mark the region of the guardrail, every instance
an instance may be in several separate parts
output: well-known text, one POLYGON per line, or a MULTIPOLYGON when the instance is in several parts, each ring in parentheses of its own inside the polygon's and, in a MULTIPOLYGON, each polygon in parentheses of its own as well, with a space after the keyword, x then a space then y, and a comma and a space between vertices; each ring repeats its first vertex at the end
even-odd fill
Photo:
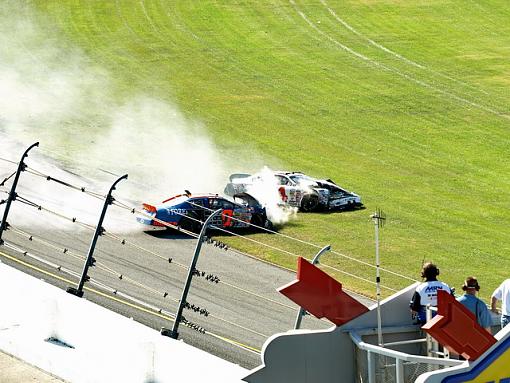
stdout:
MULTIPOLYGON (((359 350, 367 351, 367 367, 368 383, 390 382, 401 383, 410 381, 414 381, 410 375, 420 375, 424 372, 436 369, 460 365, 466 362, 458 360, 439 358, 424 356, 410 354, 371 344, 363 341, 361 336, 355 331, 348 332, 352 341, 359 350), (415 367, 415 372, 405 372, 406 363, 415 367), (388 363, 388 357, 390 361, 394 363, 388 363)), ((407 343, 425 342, 425 339, 418 339, 407 343)), ((358 376, 364 375, 364 371, 358 371, 358 376)), ((399 344, 404 344, 404 342, 393 342, 394 345, 399 344)))

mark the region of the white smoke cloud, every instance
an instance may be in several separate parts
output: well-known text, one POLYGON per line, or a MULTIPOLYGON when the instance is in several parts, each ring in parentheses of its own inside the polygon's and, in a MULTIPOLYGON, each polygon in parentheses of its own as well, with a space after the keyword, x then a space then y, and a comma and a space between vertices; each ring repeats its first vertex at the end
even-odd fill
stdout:
MULTIPOLYGON (((188 119, 172 104, 141 94, 135 95, 127 102, 117 103, 109 89, 113 88, 106 72, 90 65, 86 56, 79 49, 60 46, 58 38, 39 25, 37 13, 27 6, 8 1, 0 4, 0 157, 17 161, 27 145, 40 140, 40 147, 31 151, 29 162, 36 169, 75 185, 106 194, 115 177, 99 170, 106 170, 118 175, 129 174, 129 178, 118 185, 116 195, 135 204, 142 202, 157 203, 185 189, 195 192, 222 192, 232 169, 250 171, 262 167, 262 162, 254 152, 247 158, 239 155, 239 147, 232 153, 220 153, 200 122, 188 119), (13 18, 13 10, 20 16, 13 18)), ((25 173, 19 187, 21 191, 41 204, 91 224, 95 223, 101 209, 101 201, 25 173)), ((273 222, 284 223, 295 213, 281 209, 271 187, 253 191, 264 203, 273 222)), ((109 210, 109 224, 120 230, 131 230, 132 215, 123 221, 109 210)), ((15 218, 21 223, 47 225, 38 211, 15 218)), ((16 166, 0 161, 0 181, 16 166)), ((61 228, 57 218, 49 218, 51 224, 61 228)), ((247 145, 242 149, 246 152, 251 150, 247 145)))
POLYGON ((252 184, 248 185, 246 191, 257 199, 262 205, 266 207, 266 212, 270 220, 275 224, 280 225, 285 223, 296 216, 298 210, 297 208, 288 206, 283 203, 279 190, 280 186, 275 178, 274 173, 269 167, 265 166, 258 172, 253 175, 257 177, 257 181, 252 184))
POLYGON ((107 76, 98 69, 88 65, 84 55, 76 49, 55 47, 55 37, 47 33, 43 27, 39 25, 33 11, 26 4, 6 1, 0 4, 0 128, 10 135, 23 141, 32 141, 34 136, 42 137, 55 148, 61 147, 76 136, 78 126, 94 125, 94 116, 105 115, 104 110, 111 106, 107 89, 111 88, 107 76))
MULTIPOLYGON (((27 166, 26 170, 21 173, 16 191, 17 197, 11 206, 8 219, 9 224, 16 228, 23 230, 40 227, 50 230, 71 230, 75 232, 87 232, 91 234, 91 229, 82 225, 96 226, 105 199, 92 197, 88 192, 98 192, 103 196, 107 194, 110 185, 102 181, 92 183, 87 179, 62 169, 60 165, 41 155, 36 147, 29 152, 28 157, 23 161, 27 166), (78 188, 78 190, 63 186, 60 181, 78 188), (60 183, 48 180, 44 175, 49 175, 60 183), (42 206, 42 211, 37 207, 42 206), (74 218, 76 222, 70 222, 74 218)), ((111 207, 104 225, 110 230, 125 232, 137 230, 138 227, 134 221, 126 218, 127 214, 111 207)), ((0 182, 11 176, 0 188, 0 200, 6 200, 14 178, 13 174, 17 168, 18 164, 0 160, 0 182)), ((2 134, 0 142, 0 157, 17 155, 11 158, 14 162, 19 161, 26 147, 2 134)), ((0 208, 0 218, 6 205, 2 204, 0 208)))
POLYGON ((164 102, 145 97, 139 97, 112 111, 112 121, 107 133, 90 148, 84 160, 94 167, 114 169, 119 173, 124 168, 130 175, 130 196, 139 199, 147 199, 157 202, 187 189, 193 192, 208 192, 221 190, 225 182, 227 171, 227 165, 199 123, 187 120, 177 109, 164 102))

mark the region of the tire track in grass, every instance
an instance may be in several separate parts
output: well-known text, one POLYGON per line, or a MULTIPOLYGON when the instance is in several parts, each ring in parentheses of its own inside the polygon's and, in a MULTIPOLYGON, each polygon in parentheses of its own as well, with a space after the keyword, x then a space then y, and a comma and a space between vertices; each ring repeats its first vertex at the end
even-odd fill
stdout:
MULTIPOLYGON (((487 131, 483 129, 473 129, 473 130, 478 132, 487 134, 487 131)), ((433 122, 439 118, 439 116, 437 116, 432 118, 425 118, 427 119, 431 122, 433 122)), ((413 140, 411 141, 417 146, 415 147, 422 146, 424 145, 420 145, 417 141, 413 140)), ((504 137, 502 134, 501 138, 507 140, 508 140, 507 136, 505 135, 504 137)), ((480 170, 481 169, 480 167, 476 167, 476 169, 480 170)), ((444 151, 443 150, 443 154, 445 154, 448 152, 444 151)), ((424 158, 428 158, 428 156, 424 156, 424 158)), ((442 120, 445 120, 443 117, 442 120)), ((425 155, 425 152, 424 153, 425 155)))
POLYGON ((170 45, 171 41, 167 39, 162 39, 160 33, 152 19, 149 15, 145 6, 145 0, 140 0, 139 4, 143 14, 143 18, 137 17, 140 13, 129 8, 130 12, 127 13, 133 17, 132 23, 124 11, 125 7, 123 7, 120 0, 115 0, 116 11, 118 16, 124 27, 136 42, 140 46, 153 52, 154 56, 162 61, 168 61, 168 57, 160 53, 157 49, 152 46, 153 41, 157 41, 162 43, 166 46, 170 45), (148 33, 148 29, 154 32, 149 35, 143 35, 143 31, 148 33), (132 26, 136 22, 140 23, 137 30, 132 26), (150 28, 143 28, 148 24, 150 28))
POLYGON ((340 42, 319 28, 299 9, 294 0, 288 0, 294 7, 296 11, 305 22, 316 32, 344 51, 365 63, 368 67, 374 67, 384 71, 392 73, 406 80, 414 83, 424 88, 431 90, 444 96, 452 103, 455 101, 460 104, 464 105, 465 107, 469 106, 486 112, 505 119, 510 120, 510 115, 498 111, 489 107, 479 104, 437 87, 414 77, 397 69, 381 63, 365 55, 360 53, 346 45, 340 42))
MULTIPOLYGON (((154 38, 161 43, 168 45, 171 40, 164 38, 163 30, 157 27, 156 24, 150 16, 145 4, 145 0, 141 0, 140 5, 143 15, 143 19, 146 20, 151 29, 155 32, 154 38)), ((135 30, 131 26, 130 22, 125 16, 120 3, 119 0, 115 0, 117 13, 124 26, 130 35, 137 41, 145 46, 146 46, 143 40, 135 30)), ((147 48, 153 52, 155 56, 163 62, 168 61, 168 57, 166 57, 152 47, 148 46, 147 48)), ((181 25, 176 23, 175 20, 171 20, 170 25, 174 25, 176 30, 183 29, 181 25)), ((168 14, 162 7, 160 15, 168 16, 168 14)), ((190 31, 186 31, 196 40, 200 39, 190 31)), ((220 73, 218 69, 210 67, 217 72, 220 73)), ((168 32, 168 29, 164 30, 168 32)))
MULTIPOLYGON (((206 46, 207 48, 218 62, 223 58, 227 57, 229 64, 228 71, 235 69, 236 72, 242 76, 242 78, 237 78, 236 83, 240 85, 240 88, 246 88, 246 82, 242 79, 250 79, 256 77, 264 77, 263 73, 254 69, 252 65, 247 67, 239 58, 241 56, 236 54, 229 46, 217 44, 223 42, 223 40, 216 40, 214 47, 203 43, 208 41, 203 38, 192 29, 188 27, 187 19, 178 16, 177 8, 175 14, 181 30, 191 36, 196 40, 201 42, 202 46, 206 46)), ((236 30, 231 28, 231 23, 224 22, 221 26, 220 32, 231 31, 228 35, 235 36, 236 30)), ((221 75, 225 75, 225 69, 210 65, 209 66, 216 72, 221 75)), ((224 5, 220 2, 215 2, 214 5, 221 8, 224 5)))
MULTIPOLYGON (((209 72, 214 77, 222 78, 229 72, 235 72, 234 76, 229 76, 228 80, 232 86, 227 87, 228 91, 219 96, 227 101, 238 97, 242 98, 250 89, 243 78, 251 79, 262 74, 245 65, 239 60, 237 55, 225 53, 225 49, 222 45, 218 45, 216 39, 209 45, 206 38, 200 37, 200 33, 190 27, 189 16, 181 17, 177 3, 173 9, 165 8, 161 1, 157 3, 151 3, 155 8, 151 9, 143 4, 142 12, 144 16, 140 18, 145 20, 158 32, 153 35, 155 39, 165 45, 176 35, 176 31, 184 36, 181 40, 185 39, 185 44, 191 44, 190 49, 199 53, 200 57, 198 66, 195 62, 188 62, 183 66, 189 68, 192 72, 200 65, 207 69, 198 72, 199 76, 209 72), (220 65, 226 56, 228 60, 228 71, 220 65), (157 14, 157 18, 151 17, 151 14, 157 14)), ((217 118, 213 112, 202 110, 200 115, 206 119, 216 120, 217 118)), ((214 23, 213 28, 220 27, 219 33, 225 33, 226 24, 218 25, 214 23)), ((129 26, 129 21, 124 21, 131 35, 135 33, 129 26)), ((154 52, 164 62, 170 59, 154 52)), ((195 98, 194 102, 199 102, 200 98, 195 98)), ((190 8, 184 2, 183 7, 190 8)), ((177 51, 183 57, 182 50, 177 51)), ((261 98, 266 97, 263 93, 261 98)), ((278 105, 283 102, 277 101, 278 105)), ((190 75, 189 71, 186 75, 190 75)))
MULTIPOLYGON (((152 12, 156 12, 161 17, 151 22, 154 25, 162 24, 157 30, 163 30, 161 34, 157 36, 158 39, 165 40, 163 34, 170 34, 168 25, 178 26, 179 31, 187 34, 192 42, 196 42, 197 48, 208 49, 209 53, 213 58, 213 60, 203 60, 211 72, 218 73, 223 76, 226 72, 213 63, 218 62, 222 56, 229 55, 229 63, 233 64, 227 69, 232 73, 236 73, 228 80, 244 86, 246 82, 239 78, 240 76, 251 80, 254 76, 259 76, 263 78, 269 77, 267 71, 262 71, 255 68, 250 68, 246 62, 242 60, 242 55, 236 55, 234 51, 230 52, 228 46, 224 49, 213 40, 211 44, 207 44, 208 36, 202 36, 199 24, 198 31, 196 25, 187 20, 190 16, 183 15, 177 8, 171 13, 166 9, 164 9, 160 0, 158 10, 146 9, 149 19, 152 12), (163 16, 168 22, 161 23, 163 16)), ((230 30, 232 34, 236 33, 235 27, 227 20, 221 25, 221 29, 214 25, 214 29, 226 35, 230 30)), ((292 94, 299 90, 298 83, 289 88, 290 81, 285 81, 285 94, 292 94)), ((285 21, 294 19, 290 17, 288 12, 282 12, 280 6, 274 6, 274 12, 283 17, 285 21)), ((276 105, 285 105, 285 97, 277 97, 272 100, 276 105)), ((309 104, 316 101, 316 96, 307 94, 308 100, 304 101, 300 99, 302 103, 309 104)), ((259 30, 272 30, 271 25, 270 22, 266 25, 260 23, 259 30)), ((238 17, 245 19, 249 19, 251 14, 247 16, 243 14, 238 17)), ((262 13, 262 9, 258 11, 250 11, 257 15, 262 13)), ((274 37, 269 32, 268 38, 274 37)), ((298 105, 293 108, 299 110, 298 105)), ((195 17, 200 17, 200 14, 196 14, 195 17)), ((271 46, 275 46, 274 41, 271 46)), ((302 68, 306 67, 303 63, 302 68)))
MULTIPOLYGON (((492 28, 494 25, 498 25, 493 17, 494 16, 494 12, 489 12, 486 7, 479 2, 475 0, 469 0, 469 1, 474 7, 478 9, 483 16, 482 17, 488 21, 483 25, 484 30, 490 27, 492 28)), ((509 16, 508 7, 505 9, 505 13, 501 12, 504 10, 500 9, 496 11, 499 16, 503 16, 504 14, 507 18, 509 16)), ((499 31, 492 31, 491 35, 497 35, 499 31)))
MULTIPOLYGON (((81 10, 84 20, 80 25, 76 25, 76 16, 70 17, 70 21, 74 28, 76 36, 83 36, 82 26, 87 26, 86 41, 84 45, 89 46, 93 45, 94 49, 94 61, 99 63, 104 68, 108 68, 109 73, 115 72, 112 68, 112 64, 116 64, 121 67, 123 63, 132 61, 133 57, 131 53, 126 47, 124 39, 119 41, 120 35, 117 30, 113 30, 114 25, 109 25, 98 18, 95 5, 95 2, 85 1, 84 7, 69 7, 73 10, 81 10)), ((127 72, 132 79, 136 79, 139 83, 144 84, 146 79, 145 70, 139 65, 137 65, 137 70, 132 70, 127 72)), ((121 19, 112 17, 107 18, 112 23, 118 22, 117 27, 120 29, 123 25, 121 19)), ((111 6, 111 12, 116 12, 115 3, 111 2, 105 2, 104 6, 111 6)))
MULTIPOLYGON (((150 43, 145 42, 143 38, 132 28, 127 19, 122 11, 121 6, 119 0, 115 0, 115 6, 117 15, 123 26, 134 39, 135 42, 140 46, 153 52, 156 57, 164 61, 166 60, 157 50, 150 45, 150 43)), ((146 17, 145 8, 142 3, 142 11, 146 17)), ((149 24, 153 30, 153 25, 149 19, 149 24)), ((133 62, 133 55, 130 54, 131 62, 133 62)))
POLYGON ((79 41, 84 41, 87 43, 81 44, 86 46, 92 44, 86 44, 92 42, 95 50, 101 54, 95 55, 96 59, 94 60, 103 66, 105 65, 105 57, 112 61, 112 57, 119 57, 124 55, 124 51, 120 49, 118 44, 113 46, 112 49, 105 49, 104 39, 100 37, 104 36, 103 30, 111 31, 102 24, 100 29, 95 17, 90 17, 91 13, 92 15, 90 2, 86 2, 86 7, 70 7, 70 15, 65 24, 72 26, 73 38, 79 37, 79 41), (78 20, 82 20, 82 22, 78 24, 78 20), (77 10, 82 10, 78 14, 77 10), (86 34, 86 38, 82 37, 86 34), (85 28, 86 33, 83 32, 85 28))
MULTIPOLYGON (((205 46, 201 38, 186 26, 185 22, 179 22, 177 15, 177 11, 173 13, 173 18, 169 17, 169 12, 159 1, 160 16, 164 16, 170 22, 166 23, 163 23, 163 26, 169 25, 173 25, 175 29, 192 37, 192 41, 196 41, 203 46, 205 46)), ((146 20, 151 29, 155 32, 154 37, 163 44, 168 45, 170 40, 165 38, 165 34, 170 36, 176 32, 170 30, 166 27, 162 29, 156 26, 156 22, 150 17, 150 13, 145 5, 145 1, 141 0, 140 5, 143 15, 143 19, 146 20)), ((119 16, 129 34, 136 40, 143 43, 138 35, 134 30, 125 16, 121 6, 118 0, 116 0, 116 5, 119 16)), ((223 75, 225 71, 213 65, 211 60, 204 60, 212 72, 223 75)), ((148 47, 154 54, 158 58, 163 62, 168 61, 168 57, 161 55, 158 51, 151 47, 148 47)), ((241 71, 239 67, 236 67, 239 73, 248 74, 247 72, 241 71)), ((214 52, 214 48, 210 47, 206 47, 210 50, 214 52)), ((243 84, 238 79, 237 84, 243 84)))
MULTIPOLYGON (((228 71, 234 71, 243 76, 244 79, 250 80, 257 76, 263 78, 270 76, 265 69, 268 64, 266 61, 261 64, 265 71, 257 70, 253 64, 259 64, 250 62, 246 63, 237 52, 228 46, 217 45, 223 42, 214 40, 215 45, 208 45, 207 37, 202 37, 207 32, 201 32, 193 29, 186 21, 186 16, 176 10, 174 16, 176 25, 179 25, 179 29, 190 36, 199 41, 202 47, 206 47, 214 57, 220 59, 229 54, 229 63, 236 63, 228 67, 228 71)), ((228 36, 243 32, 253 32, 250 30, 242 31, 236 30, 236 24, 226 21, 220 27, 224 29, 218 31, 228 36)), ((247 17, 245 13, 239 16, 245 20, 250 19, 252 14, 258 15, 263 10, 256 11, 253 7, 240 7, 240 10, 250 10, 251 12, 247 17)), ((258 24, 258 30, 270 30, 273 24, 272 20, 262 24, 258 24)), ((274 6, 273 14, 278 14, 291 20, 287 12, 281 13, 280 7, 274 6)), ((274 49, 278 40, 272 39, 273 35, 269 32, 266 39, 271 40, 272 43, 268 49, 274 49)), ((286 95, 287 93, 298 90, 298 86, 292 84, 293 87, 285 90, 286 95)), ((224 74, 226 70, 210 66, 217 73, 224 74)), ((282 105, 286 104, 278 99, 273 99, 272 102, 282 105)), ((245 84, 245 81, 237 79, 236 83, 245 84)), ((269 62, 274 56, 270 56, 271 58, 265 57, 269 62)), ((287 80, 286 86, 292 85, 287 80)), ((223 4, 220 2, 214 2, 220 5, 223 4)), ((349 78, 346 74, 344 78, 349 78)))
POLYGON ((344 20, 338 16, 338 15, 328 4, 325 0, 320 0, 321 3, 336 20, 347 29, 359 37, 363 39, 373 46, 385 52, 410 65, 425 71, 427 71, 435 75, 449 80, 457 83, 461 85, 485 94, 488 95, 490 94, 484 90, 452 77, 444 74, 440 72, 435 71, 425 66, 407 58, 398 53, 393 51, 371 39, 358 31, 344 20))
MULTIPOLYGON (((371 59, 361 54, 346 46, 342 46, 342 49, 346 50, 350 53, 363 60, 363 61, 367 61, 376 66, 378 66, 388 71, 397 72, 394 68, 388 67, 377 62, 373 63, 371 59)), ((407 156, 403 154, 400 156, 402 160, 410 156, 428 163, 429 165, 444 164, 444 162, 440 162, 433 160, 423 151, 423 157, 406 149, 407 156)), ((436 90, 432 85, 428 84, 403 73, 398 73, 400 76, 408 78, 415 82, 422 83, 425 87, 436 90)), ((301 11, 300 16, 306 20, 309 25, 322 35, 326 35, 312 24, 301 11)), ((473 164, 472 171, 482 173, 488 171, 478 166, 474 166, 473 164)), ((365 140, 372 142, 372 147, 377 147, 377 140, 370 139, 370 137, 365 137, 365 140)), ((476 184, 490 186, 488 182, 484 182, 483 180, 479 180, 476 184)), ((395 165, 390 164, 386 161, 383 161, 384 164, 389 166, 395 168, 395 165)), ((460 101, 471 103, 469 100, 464 100, 456 96, 460 101)), ((491 112, 499 116, 498 112, 492 110, 491 112)), ((476 227, 483 228, 483 225, 479 225, 475 224, 476 227)), ((487 109, 480 105, 478 109, 487 109)), ((327 36, 329 40, 333 40, 331 37, 327 36)), ((442 93, 448 93, 444 91, 438 90, 442 93)), ((337 41, 334 42, 337 44, 342 44, 337 41)), ((397 134, 393 134, 397 138, 399 138, 397 134)), ((443 152, 444 156, 448 153, 443 152)), ((483 131, 478 129, 481 133, 483 131)), ((494 175, 496 173, 490 172, 494 175)), ((412 141, 408 142, 412 144, 412 141)))
POLYGON ((189 32, 193 37, 193 35, 196 36, 196 34, 194 34, 194 33, 191 29, 189 32))
MULTIPOLYGON (((417 160, 428 162, 432 166, 441 166, 444 162, 438 161, 431 157, 427 156, 428 152, 424 149, 421 154, 419 153, 415 153, 413 154, 411 149, 412 145, 409 145, 409 149, 405 151, 410 154, 407 156, 403 154, 401 156, 402 162, 406 162, 404 159, 410 156, 414 157, 417 160)), ((390 166, 396 169, 396 165, 391 165, 387 162, 378 158, 373 160, 386 166, 390 166)), ((340 145, 346 150, 351 151, 349 152, 354 152, 352 148, 346 145, 340 145)), ((356 155, 361 156, 368 157, 367 154, 357 150, 356 155)), ((368 140, 373 142, 374 147, 378 146, 377 145, 377 141, 372 140, 368 139, 368 140)), ((417 144, 415 141, 409 143, 417 144)), ((446 152, 442 153, 446 156, 446 152)), ((478 167, 476 170, 480 170, 478 167)))
POLYGON ((153 31, 157 33, 158 31, 152 19, 149 15, 145 6, 145 0, 140 0, 140 2, 139 3, 145 18, 153 30, 153 31))
MULTIPOLYGON (((272 73, 265 67, 270 59, 265 61, 261 67, 256 67, 254 62, 248 62, 230 46, 223 45, 223 41, 218 38, 214 39, 208 36, 208 31, 228 36, 234 36, 245 31, 239 31, 236 26, 235 19, 230 18, 221 24, 208 25, 201 23, 190 23, 188 19, 192 17, 202 17, 201 12, 193 15, 187 15, 177 6, 171 15, 164 9, 161 0, 159 4, 158 13, 165 16, 168 22, 163 24, 163 29, 166 34, 172 33, 166 25, 175 25, 181 33, 190 36, 190 41, 196 45, 196 50, 201 49, 204 53, 200 53, 204 58, 200 64, 209 68, 209 72, 218 74, 218 78, 224 77, 226 73, 230 74, 227 79, 233 85, 230 89, 230 94, 221 94, 222 102, 229 103, 237 97, 256 97, 260 94, 261 98, 271 96, 271 103, 282 108, 288 109, 287 104, 289 100, 280 95, 284 94, 292 94, 299 91, 299 85, 288 81, 284 77, 278 84, 279 92, 276 98, 272 90, 266 91, 266 87, 273 90, 272 73), (248 85, 257 78, 262 79, 260 85, 255 88, 248 85), (227 68, 217 65, 223 61, 226 56, 227 68)), ((257 30, 272 31, 273 20, 258 24, 257 30)), ((245 13, 239 16, 244 20, 250 19, 251 14, 260 14, 263 10, 252 10, 254 6, 248 9, 251 13, 247 17, 245 13)), ((215 6, 225 6, 220 2, 213 2, 215 6)), ((295 111, 301 108, 292 105, 295 111)), ((240 10, 246 11, 246 7, 241 7, 240 10)), ((272 34, 268 33, 268 38, 272 38, 272 34)), ((279 11, 275 5, 275 12, 279 11)), ((184 2, 182 7, 187 8, 184 2)), ((287 16, 288 12, 283 14, 287 16)))
MULTIPOLYGON (((359 152, 358 155, 360 154, 359 152)), ((133 31, 133 33, 134 33, 134 32, 133 31)))

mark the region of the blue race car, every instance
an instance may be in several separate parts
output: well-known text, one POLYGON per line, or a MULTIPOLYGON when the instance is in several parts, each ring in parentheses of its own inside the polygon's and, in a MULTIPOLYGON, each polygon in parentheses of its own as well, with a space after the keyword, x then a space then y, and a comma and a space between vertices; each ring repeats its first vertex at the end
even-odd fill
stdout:
POLYGON ((247 193, 236 194, 232 199, 223 197, 216 194, 193 195, 186 190, 186 193, 172 197, 155 206, 143 203, 143 213, 135 219, 140 223, 147 226, 147 230, 153 230, 164 229, 168 227, 164 222, 181 229, 197 233, 201 230, 202 224, 214 210, 222 209, 222 214, 214 218, 211 225, 222 228, 250 228, 254 225, 267 228, 272 228, 272 223, 267 217, 265 208, 261 206, 257 200, 247 193))

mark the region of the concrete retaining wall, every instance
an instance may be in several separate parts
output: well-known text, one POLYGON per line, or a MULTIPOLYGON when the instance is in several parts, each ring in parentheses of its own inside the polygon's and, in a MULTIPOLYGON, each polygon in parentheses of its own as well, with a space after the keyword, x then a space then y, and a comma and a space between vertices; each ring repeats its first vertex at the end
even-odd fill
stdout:
POLYGON ((86 382, 159 382, 239 382, 249 371, 179 341, 162 336, 156 331, 86 300, 69 294, 62 290, 0 263, 0 349, 69 382, 77 383, 86 382), (60 342, 45 341, 53 337, 60 342))

